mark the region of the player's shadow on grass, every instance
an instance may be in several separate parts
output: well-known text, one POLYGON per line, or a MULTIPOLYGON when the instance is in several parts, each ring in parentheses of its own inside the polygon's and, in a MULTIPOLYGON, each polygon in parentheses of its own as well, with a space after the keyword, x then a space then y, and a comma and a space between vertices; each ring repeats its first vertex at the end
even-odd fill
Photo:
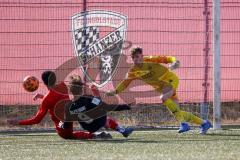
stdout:
MULTIPOLYGON (((220 138, 220 139, 211 134, 207 134, 209 135, 203 135, 203 137, 193 138, 187 138, 179 139, 175 137, 176 138, 168 139, 151 140, 147 140, 139 138, 140 139, 136 138, 118 139, 111 139, 107 140, 101 139, 85 140, 88 141, 100 142, 109 143, 157 143, 168 143, 185 142, 196 142, 213 141, 219 141, 217 140, 224 141, 229 141, 229 138, 220 138)), ((231 140, 235 140, 240 141, 240 138, 239 138, 235 138, 231 140)), ((232 136, 230 135, 222 135, 225 136, 232 136)), ((233 136, 237 136, 240 137, 237 134, 233 136)), ((221 136, 220 134, 219 136, 221 136)))
MULTIPOLYGON (((90 140, 81 140, 81 142, 85 142, 86 143, 90 142, 103 143, 111 143, 115 144, 122 143, 136 143, 155 144, 165 143, 169 143, 169 141, 165 140, 152 140, 136 139, 110 139, 106 140, 102 139, 92 139, 90 140)), ((77 141, 75 140, 70 140, 73 141, 77 141)))

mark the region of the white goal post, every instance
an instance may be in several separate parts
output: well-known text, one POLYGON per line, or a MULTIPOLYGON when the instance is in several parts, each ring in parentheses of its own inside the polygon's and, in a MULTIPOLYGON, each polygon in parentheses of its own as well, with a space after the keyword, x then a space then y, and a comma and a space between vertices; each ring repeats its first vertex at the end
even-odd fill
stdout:
POLYGON ((220 57, 220 0, 213 0, 213 36, 212 34, 213 42, 213 128, 216 129, 221 129, 221 76, 220 57))

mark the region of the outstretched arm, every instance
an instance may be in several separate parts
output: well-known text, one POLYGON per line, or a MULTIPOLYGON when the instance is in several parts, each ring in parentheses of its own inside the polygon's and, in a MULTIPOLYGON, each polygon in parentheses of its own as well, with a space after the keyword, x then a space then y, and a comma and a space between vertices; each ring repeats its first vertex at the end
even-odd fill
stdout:
POLYGON ((172 63, 176 61, 176 58, 172 56, 144 56, 144 62, 148 62, 161 63, 166 63, 164 64, 172 63))
POLYGON ((118 84, 115 90, 116 92, 116 94, 118 94, 125 90, 129 85, 132 81, 134 79, 130 79, 129 78, 125 79, 118 84))
POLYGON ((118 94, 125 90, 131 82, 132 81, 135 79, 136 79, 136 78, 132 71, 130 70, 127 74, 125 79, 118 84, 115 90, 107 92, 106 95, 109 96, 115 96, 113 95, 118 94))
POLYGON ((37 93, 33 96, 33 100, 36 101, 38 99, 43 99, 44 97, 44 95, 39 93, 37 93))
POLYGON ((18 124, 21 125, 31 125, 40 123, 42 119, 43 119, 46 114, 48 110, 46 105, 47 105, 46 101, 43 100, 43 101, 38 111, 35 116, 30 119, 24 120, 19 121, 18 124))
POLYGON ((175 58, 177 57, 169 56, 144 56, 144 62, 148 62, 159 63, 169 64, 170 62, 169 69, 173 70, 177 68, 179 68, 180 64, 180 61, 175 58))

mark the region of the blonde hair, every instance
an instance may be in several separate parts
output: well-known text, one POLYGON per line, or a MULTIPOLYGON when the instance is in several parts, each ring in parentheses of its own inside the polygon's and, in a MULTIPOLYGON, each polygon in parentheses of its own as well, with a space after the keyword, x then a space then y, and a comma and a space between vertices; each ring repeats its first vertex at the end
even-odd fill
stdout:
POLYGON ((70 81, 69 82, 69 88, 70 92, 74 95, 81 95, 83 93, 82 88, 83 90, 83 85, 81 77, 78 75, 73 75, 69 77, 70 81))

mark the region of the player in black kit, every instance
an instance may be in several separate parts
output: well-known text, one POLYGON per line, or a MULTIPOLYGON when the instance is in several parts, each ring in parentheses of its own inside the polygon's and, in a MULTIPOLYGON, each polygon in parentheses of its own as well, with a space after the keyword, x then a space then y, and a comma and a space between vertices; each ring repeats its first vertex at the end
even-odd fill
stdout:
MULTIPOLYGON (((129 105, 125 104, 115 105, 108 104, 102 101, 100 97, 99 91, 97 90, 96 86, 92 86, 93 96, 91 95, 83 95, 83 88, 84 84, 82 83, 81 78, 81 77, 76 75, 70 77, 69 88, 70 92, 72 93, 74 98, 73 98, 72 102, 65 106, 65 122, 62 124, 66 129, 68 121, 72 121, 71 120, 74 116, 78 121, 82 128, 90 132, 91 133, 98 131, 101 127, 110 128, 120 133, 125 137, 127 137, 133 132, 133 128, 127 127, 126 128, 118 124, 115 120, 108 116, 107 115, 108 112, 113 111, 118 111, 129 110, 131 109, 129 105)), ((107 137, 111 136, 108 133, 107 137)), ((105 134, 107 133, 102 133, 105 134)))

